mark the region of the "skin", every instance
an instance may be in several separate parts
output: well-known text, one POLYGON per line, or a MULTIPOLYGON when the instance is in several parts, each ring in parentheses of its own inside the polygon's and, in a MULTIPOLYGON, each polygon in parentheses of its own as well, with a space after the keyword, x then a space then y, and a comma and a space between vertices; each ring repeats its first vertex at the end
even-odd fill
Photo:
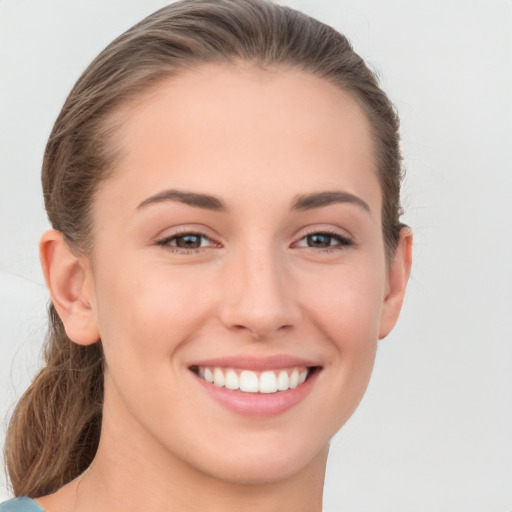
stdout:
POLYGON ((188 510, 320 511, 328 442, 354 411, 368 385, 378 341, 389 333, 398 317, 411 264, 411 233, 404 228, 393 261, 386 261, 381 225, 382 196, 376 173, 369 123, 359 106, 348 94, 328 82, 298 70, 265 70, 245 63, 234 66, 204 65, 165 81, 123 110, 124 122, 118 138, 124 153, 112 175, 100 185, 93 207, 93 248, 90 257, 73 254, 56 231, 46 232, 41 242, 41 258, 49 289, 70 338, 81 345, 102 340, 105 356, 105 405, 100 447, 89 472, 55 493, 37 500, 47 511, 188 510), (322 367, 309 394, 296 406, 274 417, 246 417, 222 407, 205 393, 188 367, 194 361, 234 355, 268 356, 281 353, 311 360, 322 367), (170 199, 140 204, 168 189, 212 195, 226 205, 226 211, 215 211, 170 199), (306 194, 325 191, 351 194, 366 204, 343 200, 308 209, 292 209, 293 203, 306 194), (199 249, 179 249, 183 233, 204 233, 199 249), (311 233, 334 233, 320 238, 328 247, 311 246, 311 233))

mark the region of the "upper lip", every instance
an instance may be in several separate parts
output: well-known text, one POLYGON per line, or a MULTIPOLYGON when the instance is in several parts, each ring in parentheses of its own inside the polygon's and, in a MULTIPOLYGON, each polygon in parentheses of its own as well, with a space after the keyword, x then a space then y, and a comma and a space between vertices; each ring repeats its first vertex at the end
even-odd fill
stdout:
POLYGON ((230 368, 243 369, 257 371, 273 370, 285 368, 300 367, 316 367, 320 366, 317 362, 294 356, 282 354, 272 356, 260 357, 250 356, 246 355, 230 356, 214 358, 197 361, 189 365, 189 367, 210 367, 230 368))

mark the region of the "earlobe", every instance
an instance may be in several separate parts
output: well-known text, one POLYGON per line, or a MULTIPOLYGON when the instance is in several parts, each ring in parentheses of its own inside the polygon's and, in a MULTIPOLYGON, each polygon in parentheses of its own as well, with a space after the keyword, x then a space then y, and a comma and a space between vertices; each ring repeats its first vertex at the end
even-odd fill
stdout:
POLYGON ((78 256, 74 254, 60 232, 56 230, 49 230, 42 236, 39 247, 40 260, 48 289, 53 303, 64 325, 68 337, 77 344, 86 345, 96 342, 99 338, 99 334, 94 310, 92 306, 94 290, 90 266, 87 258, 78 256))
POLYGON ((400 312, 411 268, 412 260, 412 244, 413 238, 411 230, 407 227, 403 227, 400 233, 400 237, 395 252, 393 260, 390 264, 388 272, 388 283, 387 292, 384 300, 379 331, 379 339, 386 337, 390 332, 396 323, 400 312))

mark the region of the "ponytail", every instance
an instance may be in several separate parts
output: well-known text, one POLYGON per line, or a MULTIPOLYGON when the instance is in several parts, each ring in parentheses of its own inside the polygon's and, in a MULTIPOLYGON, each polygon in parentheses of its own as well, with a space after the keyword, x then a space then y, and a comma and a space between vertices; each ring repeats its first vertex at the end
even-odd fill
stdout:
POLYGON ((19 401, 11 419, 6 437, 5 454, 7 469, 15 495, 40 496, 53 492, 82 473, 91 463, 98 446, 102 416, 103 386, 102 352, 100 342, 89 346, 80 346, 69 340, 53 305, 49 306, 50 329, 45 352, 45 366, 19 401))

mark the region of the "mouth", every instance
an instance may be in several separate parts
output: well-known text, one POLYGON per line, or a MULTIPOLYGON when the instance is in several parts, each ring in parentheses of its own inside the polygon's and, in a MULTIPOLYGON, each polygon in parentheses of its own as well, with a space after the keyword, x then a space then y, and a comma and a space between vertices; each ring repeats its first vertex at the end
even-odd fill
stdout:
POLYGON ((251 394, 268 394, 279 393, 295 389, 299 387, 307 381, 316 373, 320 371, 320 366, 299 366, 260 371, 238 368, 228 368, 217 366, 205 366, 195 365, 190 367, 190 370, 201 379, 219 388, 225 388, 228 390, 251 394))
POLYGON ((233 413, 254 418, 266 418, 278 416, 293 408, 303 402, 316 386, 323 368, 317 362, 285 354, 279 354, 263 357, 257 357, 240 354, 205 360, 192 362, 188 367, 195 380, 206 395, 223 408, 233 413))

